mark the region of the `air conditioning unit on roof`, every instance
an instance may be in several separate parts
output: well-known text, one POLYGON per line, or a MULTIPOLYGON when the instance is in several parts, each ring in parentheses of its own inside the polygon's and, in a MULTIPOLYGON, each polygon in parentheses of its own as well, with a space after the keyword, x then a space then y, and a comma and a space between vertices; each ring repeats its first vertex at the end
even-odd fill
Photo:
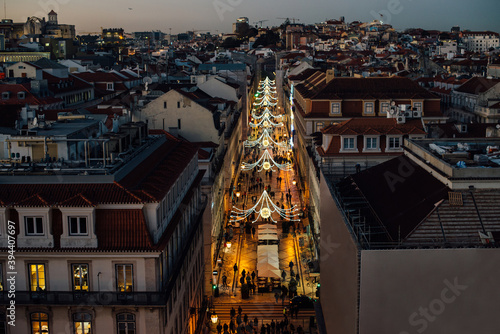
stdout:
POLYGON ((406 117, 404 116, 397 116, 397 124, 404 124, 406 121, 406 117))

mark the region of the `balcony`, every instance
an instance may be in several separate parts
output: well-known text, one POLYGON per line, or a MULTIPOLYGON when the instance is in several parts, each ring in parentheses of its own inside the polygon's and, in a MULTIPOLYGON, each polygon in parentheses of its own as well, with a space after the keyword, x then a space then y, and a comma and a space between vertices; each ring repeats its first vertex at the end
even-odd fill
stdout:
MULTIPOLYGON (((67 306, 86 304, 86 305, 129 306, 161 306, 166 304, 166 294, 157 292, 95 292, 51 291, 38 291, 34 292, 28 291, 17 291, 15 300, 17 305, 69 305, 67 306)), ((1 293, 1 303, 5 304, 9 303, 8 295, 6 291, 1 293)))

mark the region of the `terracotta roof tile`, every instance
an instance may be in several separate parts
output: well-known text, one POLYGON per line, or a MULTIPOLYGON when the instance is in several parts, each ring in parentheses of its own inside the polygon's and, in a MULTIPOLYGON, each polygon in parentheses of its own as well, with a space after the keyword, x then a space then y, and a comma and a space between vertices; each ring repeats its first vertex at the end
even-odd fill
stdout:
POLYGON ((64 207, 92 207, 97 206, 93 203, 83 195, 81 193, 64 201, 59 204, 59 206, 64 207))
POLYGON ((111 210, 96 209, 96 234, 99 243, 97 248, 101 249, 120 250, 124 249, 129 250, 149 250, 154 249, 147 227, 143 211, 139 209, 131 209, 111 210))

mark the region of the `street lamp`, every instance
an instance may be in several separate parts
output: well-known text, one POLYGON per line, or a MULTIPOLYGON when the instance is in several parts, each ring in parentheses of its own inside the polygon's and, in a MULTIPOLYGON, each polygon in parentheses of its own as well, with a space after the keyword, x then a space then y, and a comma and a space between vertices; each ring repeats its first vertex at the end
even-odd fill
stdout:
POLYGON ((297 182, 296 182, 295 178, 292 182, 293 185, 295 186, 297 182))
POLYGON ((226 244, 226 246, 229 250, 230 249, 232 244, 229 240, 226 244))
POLYGON ((239 198, 241 194, 239 193, 241 192, 236 192, 236 196, 239 198))
POLYGON ((214 325, 215 324, 218 322, 218 317, 215 311, 214 310, 211 316, 211 321, 214 325))

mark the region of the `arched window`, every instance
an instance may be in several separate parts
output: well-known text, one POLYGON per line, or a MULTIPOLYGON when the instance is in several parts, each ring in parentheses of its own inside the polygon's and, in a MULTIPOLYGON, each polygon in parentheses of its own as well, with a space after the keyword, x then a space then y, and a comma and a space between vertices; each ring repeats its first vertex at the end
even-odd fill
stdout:
POLYGON ((36 334, 49 333, 48 318, 48 314, 44 313, 32 313, 31 316, 31 332, 32 334, 36 334))
POLYGON ((88 334, 92 333, 91 322, 92 318, 91 314, 87 313, 74 313, 73 316, 73 322, 74 334, 88 334))
POLYGON ((135 315, 130 313, 121 313, 117 315, 117 324, 118 334, 135 334, 136 332, 135 315))

